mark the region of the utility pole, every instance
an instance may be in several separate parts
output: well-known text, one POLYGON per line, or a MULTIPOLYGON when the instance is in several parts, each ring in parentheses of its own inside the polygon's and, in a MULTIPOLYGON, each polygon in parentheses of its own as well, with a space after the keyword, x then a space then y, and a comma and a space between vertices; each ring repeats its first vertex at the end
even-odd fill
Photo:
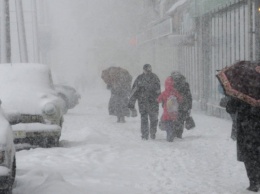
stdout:
POLYGON ((36 0, 33 0, 32 3, 33 13, 32 17, 33 25, 32 23, 33 27, 34 37, 33 36, 34 44, 33 48, 34 52, 34 61, 36 62, 40 62, 39 44, 39 37, 38 22, 37 11, 36 0))
POLYGON ((28 55, 27 46, 25 30, 25 25, 24 21, 23 8, 22 2, 21 0, 17 0, 15 1, 16 5, 16 14, 17 20, 18 38, 20 54, 20 61, 26 63, 28 63, 28 55))
POLYGON ((2 0, 0 8, 2 9, 0 10, 1 16, 1 33, 2 33, 1 37, 0 55, 1 63, 10 63, 11 61, 11 45, 10 26, 10 19, 9 4, 9 0, 2 0))

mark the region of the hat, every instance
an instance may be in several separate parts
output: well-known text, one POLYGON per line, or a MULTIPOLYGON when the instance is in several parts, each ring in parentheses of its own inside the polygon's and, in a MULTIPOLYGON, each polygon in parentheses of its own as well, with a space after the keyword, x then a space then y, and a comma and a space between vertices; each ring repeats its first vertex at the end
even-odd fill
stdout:
POLYGON ((151 72, 152 70, 152 68, 150 64, 146 64, 143 66, 143 70, 148 71, 146 72, 151 72))
POLYGON ((181 81, 179 80, 186 81, 186 77, 185 79, 184 75, 177 71, 173 71, 171 74, 171 77, 176 81, 178 80, 181 81))

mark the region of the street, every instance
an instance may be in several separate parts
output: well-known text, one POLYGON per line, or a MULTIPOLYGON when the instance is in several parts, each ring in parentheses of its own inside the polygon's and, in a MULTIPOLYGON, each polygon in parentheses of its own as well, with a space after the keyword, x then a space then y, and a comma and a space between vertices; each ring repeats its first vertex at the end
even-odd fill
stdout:
POLYGON ((73 193, 82 194, 139 194, 202 193, 250 193, 244 189, 248 184, 243 163, 236 162, 236 143, 230 138, 231 126, 231 121, 207 116, 200 112, 192 111, 197 127, 189 131, 185 130, 183 139, 175 139, 173 143, 165 142, 165 132, 158 130, 156 140, 141 141, 139 128, 140 122, 139 114, 137 118, 127 118, 125 123, 116 123, 116 118, 108 115, 107 106, 110 92, 104 89, 90 90, 83 95, 80 104, 66 114, 59 148, 39 148, 17 152, 17 176, 13 191, 14 194, 69 194, 73 193))

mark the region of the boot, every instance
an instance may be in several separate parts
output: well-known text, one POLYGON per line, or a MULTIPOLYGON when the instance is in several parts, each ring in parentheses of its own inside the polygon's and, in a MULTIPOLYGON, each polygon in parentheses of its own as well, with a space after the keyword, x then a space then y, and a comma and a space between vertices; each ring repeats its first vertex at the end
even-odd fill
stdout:
POLYGON ((154 134, 150 134, 150 138, 153 139, 157 138, 156 137, 156 135, 154 134))
POLYGON ((255 192, 258 192, 259 188, 259 186, 258 185, 254 183, 250 183, 250 185, 247 189, 247 190, 255 192))
POLYGON ((120 121, 120 117, 118 115, 117 117, 117 123, 121 122, 120 121))
POLYGON ((149 136, 147 135, 143 135, 141 136, 142 140, 148 140, 149 138, 149 136))
POLYGON ((123 115, 121 118, 120 116, 120 121, 118 122, 122 123, 125 123, 126 121, 125 122, 125 117, 123 115))

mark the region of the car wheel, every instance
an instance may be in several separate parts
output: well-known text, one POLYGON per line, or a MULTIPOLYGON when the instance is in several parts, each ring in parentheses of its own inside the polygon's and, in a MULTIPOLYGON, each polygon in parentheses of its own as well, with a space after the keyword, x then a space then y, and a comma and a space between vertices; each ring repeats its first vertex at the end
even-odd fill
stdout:
POLYGON ((49 144, 48 139, 47 137, 43 137, 39 138, 39 146, 43 148, 45 148, 49 147, 48 144, 49 144))
POLYGON ((0 191, 0 194, 12 194, 12 188, 15 180, 16 172, 16 158, 14 155, 12 166, 12 171, 11 176, 8 182, 8 189, 7 189, 0 191))
POLYGON ((47 147, 58 147, 59 145, 59 138, 57 137, 48 137, 48 143, 47 147))

